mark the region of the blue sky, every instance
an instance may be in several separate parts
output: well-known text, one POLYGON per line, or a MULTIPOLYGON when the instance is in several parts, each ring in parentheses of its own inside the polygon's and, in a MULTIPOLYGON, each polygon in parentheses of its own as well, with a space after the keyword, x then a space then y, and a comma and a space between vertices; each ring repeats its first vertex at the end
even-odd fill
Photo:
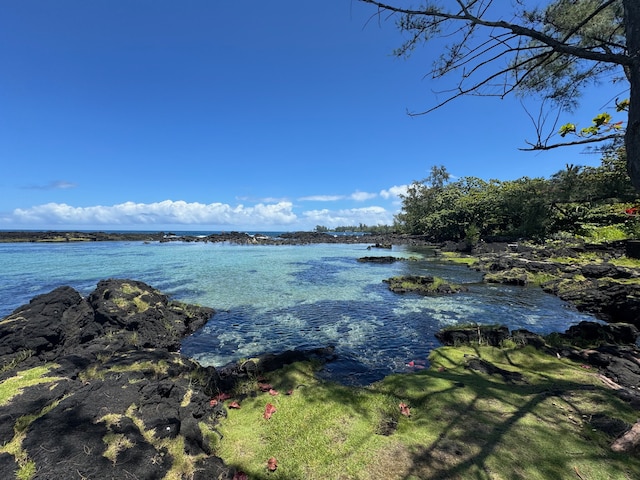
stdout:
MULTIPOLYGON (((425 110, 444 98, 435 92, 455 83, 435 83, 425 76, 443 44, 428 44, 405 60, 391 56, 403 39, 392 21, 372 19, 373 8, 353 0, 246 2, 139 0, 58 0, 54 2, 5 0, 0 3, 0 193, 0 229, 239 230, 287 231, 361 224, 391 224, 400 206, 398 195, 410 182, 427 177, 431 165, 444 165, 454 177, 472 176, 508 180, 523 177, 548 177, 568 164, 597 165, 600 159, 577 148, 535 153, 518 151, 536 134, 518 99, 461 98, 426 116, 410 117, 406 112, 425 110)), ((585 124, 624 91, 604 84, 586 93, 582 108, 571 119, 585 124)))

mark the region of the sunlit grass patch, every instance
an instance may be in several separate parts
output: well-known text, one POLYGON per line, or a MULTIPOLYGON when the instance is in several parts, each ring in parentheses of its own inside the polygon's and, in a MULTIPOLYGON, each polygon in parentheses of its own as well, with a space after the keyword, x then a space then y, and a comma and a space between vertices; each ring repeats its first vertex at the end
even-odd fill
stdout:
POLYGON ((435 350, 430 357, 431 369, 409 374, 394 374, 366 388, 353 388, 316 380, 311 364, 300 363, 272 373, 267 380, 280 392, 277 396, 261 393, 242 399, 240 410, 230 410, 220 429, 223 436, 216 451, 225 461, 256 479, 354 479, 467 478, 518 479, 576 478, 575 470, 589 472, 592 478, 627 479, 640 475, 640 460, 624 458, 609 451, 610 437, 589 427, 589 419, 594 413, 611 416, 625 422, 634 422, 636 413, 610 393, 592 372, 572 362, 541 353, 531 347, 503 349, 478 347, 445 347, 435 350), (515 384, 498 375, 491 375, 467 368, 470 358, 479 358, 503 370, 522 373, 522 381, 515 384), (272 403, 277 411, 267 420, 263 416, 266 403, 272 403), (269 457, 278 458, 278 469, 269 473, 266 467, 269 457), (401 415, 399 403, 408 404, 411 416, 401 415), (284 395, 288 389, 293 389, 293 395, 284 395))
POLYGON ((588 241, 595 243, 600 243, 623 240, 629 238, 628 234, 624 229, 622 225, 616 225, 596 226, 586 225, 582 227, 585 232, 584 238, 588 241))
POLYGON ((478 263, 478 259, 474 257, 458 253, 459 252, 448 252, 444 251, 439 253, 438 258, 445 260, 452 263, 461 264, 469 266, 472 266, 478 263))
POLYGON ((46 376, 51 370, 59 366, 55 364, 49 364, 18 372, 16 375, 5 380, 0 383, 0 406, 6 405, 13 398, 21 393, 25 388, 39 384, 46 383, 52 383, 63 379, 60 377, 50 377, 46 376))
POLYGON ((637 259, 624 256, 624 257, 615 258, 610 260, 610 263, 616 266, 622 267, 633 268, 640 268, 640 259, 637 259))

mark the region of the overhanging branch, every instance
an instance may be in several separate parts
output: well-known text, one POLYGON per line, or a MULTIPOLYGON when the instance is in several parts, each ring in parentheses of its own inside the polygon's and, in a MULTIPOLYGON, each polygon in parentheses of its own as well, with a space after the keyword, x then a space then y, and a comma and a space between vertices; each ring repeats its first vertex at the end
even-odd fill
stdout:
POLYGON ((576 146, 589 144, 598 143, 609 140, 619 139, 624 138, 624 134, 619 133, 617 134, 612 134, 604 136, 590 138, 578 140, 571 142, 566 142, 549 145, 543 144, 534 144, 527 142, 531 147, 527 148, 519 148, 519 150, 524 151, 544 151, 551 150, 557 148, 571 146, 576 146))

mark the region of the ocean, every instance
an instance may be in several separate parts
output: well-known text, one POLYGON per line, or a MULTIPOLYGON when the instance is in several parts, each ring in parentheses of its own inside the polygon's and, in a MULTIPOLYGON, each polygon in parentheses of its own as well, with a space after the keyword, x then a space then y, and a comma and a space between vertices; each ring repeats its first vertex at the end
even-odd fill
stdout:
POLYGON ((503 324, 512 329, 523 328, 542 334, 563 330, 583 320, 595 320, 592 316, 578 312, 554 296, 546 294, 539 288, 484 284, 480 273, 472 269, 443 261, 430 248, 394 246, 392 250, 367 250, 367 244, 321 244, 290 246, 240 245, 198 242, 114 242, 78 243, 0 243, 0 319, 37 295, 48 292, 59 286, 68 285, 85 295, 92 291, 100 279, 126 278, 144 281, 176 300, 212 307, 217 311, 204 328, 184 340, 181 352, 205 365, 219 366, 265 353, 276 353, 284 350, 335 346, 338 359, 326 366, 321 375, 348 384, 367 384, 391 373, 411 371, 410 362, 419 367, 426 365, 429 353, 440 345, 433 335, 442 327, 473 322, 483 324, 503 324), (466 285, 470 291, 449 296, 429 297, 393 294, 382 280, 393 276, 409 274, 439 276, 449 281, 466 285), (412 259, 391 264, 358 263, 357 258, 372 255, 390 255, 412 259))

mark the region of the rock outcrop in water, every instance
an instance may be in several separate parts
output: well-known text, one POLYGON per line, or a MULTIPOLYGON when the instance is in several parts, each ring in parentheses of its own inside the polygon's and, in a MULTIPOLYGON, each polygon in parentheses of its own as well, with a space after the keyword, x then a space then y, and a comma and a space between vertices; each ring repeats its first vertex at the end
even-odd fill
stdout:
POLYGON ((398 276, 383 280, 388 286, 389 290, 399 294, 412 293, 423 295, 446 295, 460 292, 467 291, 466 287, 447 282, 440 277, 413 275, 407 275, 405 276, 398 276))

